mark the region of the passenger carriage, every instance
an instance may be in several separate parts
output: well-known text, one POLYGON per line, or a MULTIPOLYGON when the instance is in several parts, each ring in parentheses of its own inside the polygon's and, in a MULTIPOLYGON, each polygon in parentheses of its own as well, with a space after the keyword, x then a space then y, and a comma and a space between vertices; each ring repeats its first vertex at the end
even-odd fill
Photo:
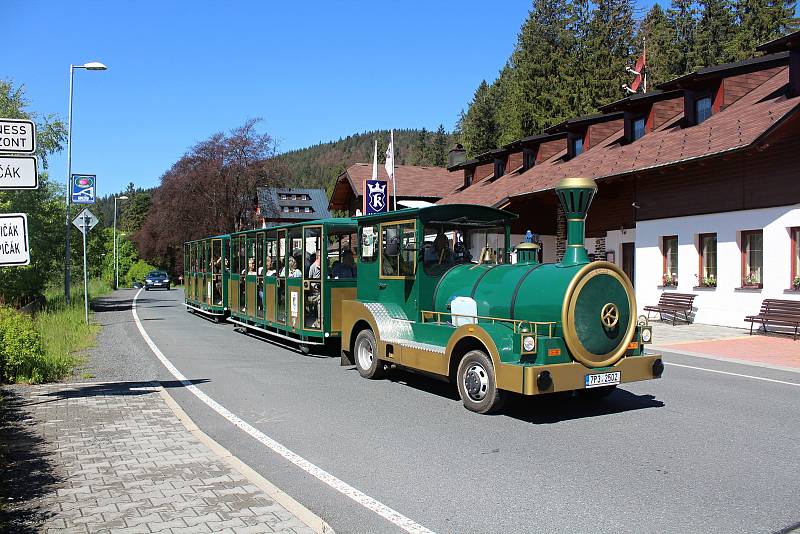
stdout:
POLYGON ((230 235, 230 248, 224 274, 227 283, 226 297, 229 309, 229 321, 243 327, 267 333, 299 344, 306 353, 312 345, 322 345, 331 339, 338 339, 341 334, 341 301, 355 297, 357 268, 352 250, 355 244, 356 222, 349 218, 331 218, 307 222, 239 232, 230 235))
POLYGON ((185 304, 188 310, 199 312, 217 320, 223 319, 227 314, 227 273, 224 269, 224 258, 227 258, 229 246, 229 235, 220 235, 213 237, 192 241, 184 244, 184 267, 183 272, 185 299, 185 304))

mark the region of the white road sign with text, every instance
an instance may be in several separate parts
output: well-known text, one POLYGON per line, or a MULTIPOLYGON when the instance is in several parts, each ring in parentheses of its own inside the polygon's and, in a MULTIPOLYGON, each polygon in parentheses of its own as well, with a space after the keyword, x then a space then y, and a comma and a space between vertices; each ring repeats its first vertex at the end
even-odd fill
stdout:
POLYGON ((35 126, 31 120, 18 119, 0 118, 0 153, 32 154, 36 151, 35 126))
POLYGON ((32 189, 38 189, 38 179, 37 158, 34 156, 13 156, 0 154, 0 190, 9 189, 9 190, 32 189))
POLYGON ((28 265, 30 262, 30 257, 28 243, 27 220, 26 214, 16 213, 12 214, 0 214, 0 266, 13 266, 28 265))

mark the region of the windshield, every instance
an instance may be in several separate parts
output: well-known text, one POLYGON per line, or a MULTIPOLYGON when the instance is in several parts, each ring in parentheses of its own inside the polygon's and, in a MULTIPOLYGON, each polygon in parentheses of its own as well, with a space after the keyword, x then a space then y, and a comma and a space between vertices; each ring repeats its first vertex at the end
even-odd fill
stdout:
POLYGON ((467 227, 455 224, 437 224, 425 226, 422 253, 424 269, 427 274, 437 277, 454 265, 465 263, 504 263, 505 252, 505 228, 501 226, 483 228, 471 226, 467 227))
POLYGON ((165 272, 159 271, 153 271, 148 274, 148 277, 165 277, 167 276, 165 272))

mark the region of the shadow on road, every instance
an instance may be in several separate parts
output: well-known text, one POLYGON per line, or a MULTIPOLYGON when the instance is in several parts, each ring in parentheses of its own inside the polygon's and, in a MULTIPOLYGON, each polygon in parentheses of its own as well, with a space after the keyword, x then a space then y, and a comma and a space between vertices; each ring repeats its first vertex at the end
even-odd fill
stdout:
POLYGON ((43 522, 54 514, 41 508, 41 499, 55 490, 57 485, 64 480, 51 462, 52 452, 47 450, 47 443, 41 435, 34 431, 35 427, 23 408, 24 400, 9 388, 0 388, 0 532, 30 533, 39 532, 43 522))
MULTIPOLYGON (((139 395, 151 393, 159 385, 167 389, 186 387, 180 381, 174 380, 169 381, 139 382, 116 382, 76 385, 64 384, 62 389, 49 392, 38 397, 47 399, 36 402, 27 402, 26 405, 34 405, 48 403, 70 398, 77 398, 97 396, 110 396, 139 395)), ((209 379, 188 380, 193 385, 208 383, 209 379)))
MULTIPOLYGON (((618 388, 605 399, 589 399, 580 394, 560 393, 531 397, 512 394, 504 408, 498 415, 509 417, 535 424, 551 424, 574 419, 579 419, 643 409, 664 407, 664 403, 651 395, 637 395, 626 390, 618 388)), ((390 381, 451 400, 460 402, 456 386, 427 376, 403 370, 393 370, 388 377, 390 381)), ((351 370, 356 371, 354 365, 351 370)))

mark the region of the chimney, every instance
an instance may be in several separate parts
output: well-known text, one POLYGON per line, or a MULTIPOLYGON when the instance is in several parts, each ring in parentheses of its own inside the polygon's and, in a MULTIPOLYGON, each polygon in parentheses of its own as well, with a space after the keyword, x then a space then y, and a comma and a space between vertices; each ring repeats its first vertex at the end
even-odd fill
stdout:
POLYGON ((800 95, 800 30, 793 33, 758 46, 756 50, 769 54, 777 53, 785 51, 789 51, 789 96, 791 97, 800 95))
POLYGON ((588 254, 585 245, 585 222, 586 214, 597 191, 597 187, 593 179, 582 177, 563 178, 556 187, 556 193, 559 199, 565 215, 567 224, 567 247, 561 263, 563 265, 575 265, 589 262, 588 254))
POLYGON ((462 164, 466 161, 466 151, 462 145, 458 142, 448 153, 448 168, 456 166, 462 164))

